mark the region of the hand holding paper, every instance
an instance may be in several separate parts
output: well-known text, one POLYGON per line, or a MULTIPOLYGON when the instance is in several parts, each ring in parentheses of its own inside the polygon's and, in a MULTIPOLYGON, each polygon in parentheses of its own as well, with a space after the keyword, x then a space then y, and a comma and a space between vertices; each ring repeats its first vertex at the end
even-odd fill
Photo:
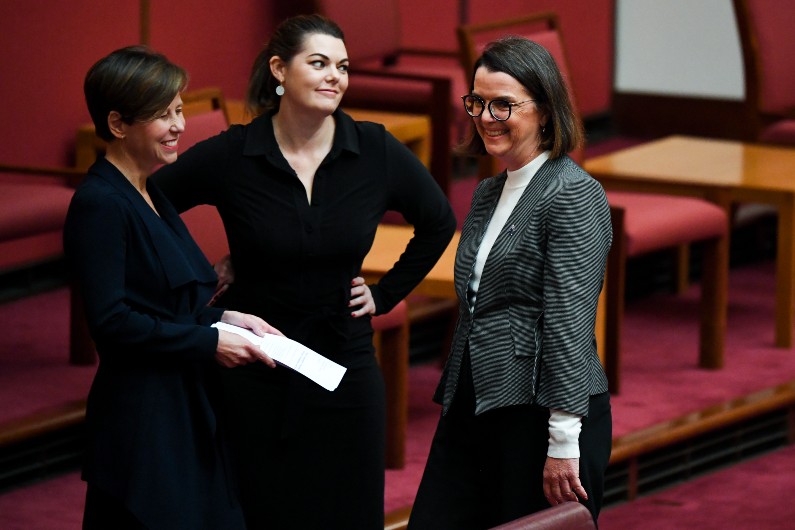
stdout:
POLYGON ((347 369, 301 344, 284 336, 269 334, 261 337, 247 329, 218 321, 213 327, 240 335, 257 345, 266 353, 277 362, 302 374, 328 390, 332 391, 336 389, 347 369))

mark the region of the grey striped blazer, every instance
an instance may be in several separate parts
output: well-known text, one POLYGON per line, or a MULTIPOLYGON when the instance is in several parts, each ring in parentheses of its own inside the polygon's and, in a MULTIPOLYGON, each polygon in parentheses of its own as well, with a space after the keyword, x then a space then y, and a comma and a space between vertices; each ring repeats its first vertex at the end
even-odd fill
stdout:
POLYGON ((449 410, 458 383, 462 357, 468 345, 476 399, 476 414, 500 407, 531 403, 587 416, 589 396, 607 391, 607 381, 597 354, 594 329, 596 310, 612 236, 609 208, 602 186, 567 156, 544 162, 528 185, 491 249, 483 269, 474 312, 470 307, 467 290, 478 248, 496 206, 507 177, 506 172, 481 182, 474 193, 470 212, 463 226, 455 264, 455 283, 459 304, 459 314, 450 355, 434 398, 443 405, 443 414, 449 410))

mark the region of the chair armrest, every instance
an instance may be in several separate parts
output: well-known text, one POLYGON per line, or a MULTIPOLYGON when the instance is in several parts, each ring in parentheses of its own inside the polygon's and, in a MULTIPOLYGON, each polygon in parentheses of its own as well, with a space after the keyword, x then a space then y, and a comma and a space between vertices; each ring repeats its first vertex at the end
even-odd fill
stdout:
POLYGON ((578 502, 569 501, 543 510, 516 520, 493 528, 492 530, 591 530, 596 528, 595 524, 590 513, 586 507, 578 502))
POLYGON ((75 187, 86 173, 76 168, 68 167, 54 167, 32 166, 0 163, 0 173, 41 176, 49 176, 64 177, 65 183, 71 186, 75 187))

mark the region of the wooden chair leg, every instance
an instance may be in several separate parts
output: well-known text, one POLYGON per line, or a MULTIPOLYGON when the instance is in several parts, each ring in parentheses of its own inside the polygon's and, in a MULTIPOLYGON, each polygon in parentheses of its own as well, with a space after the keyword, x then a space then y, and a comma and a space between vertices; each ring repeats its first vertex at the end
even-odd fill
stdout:
POLYGON ((679 296, 685 294, 690 285, 689 276, 690 246, 686 244, 676 246, 675 251, 676 270, 675 272, 676 292, 679 296))
POLYGON ((406 430, 408 415, 408 377, 409 355, 409 321, 405 319, 400 326, 381 329, 374 332, 374 342, 376 349, 376 353, 384 378, 386 401, 386 467, 392 469, 402 469, 405 464, 405 448, 406 430))
POLYGON ((605 344, 604 363, 610 392, 617 395, 620 391, 621 353, 621 338, 623 323, 627 251, 624 233, 624 209, 616 207, 611 207, 611 219, 613 230, 613 242, 608 257, 605 286, 606 291, 605 302, 605 344))
POLYGON ((724 348, 727 317, 728 293, 729 243, 728 235, 713 239, 705 241, 704 248, 702 280, 700 340, 700 349, 699 366, 703 368, 714 369, 722 368, 724 364, 724 348))

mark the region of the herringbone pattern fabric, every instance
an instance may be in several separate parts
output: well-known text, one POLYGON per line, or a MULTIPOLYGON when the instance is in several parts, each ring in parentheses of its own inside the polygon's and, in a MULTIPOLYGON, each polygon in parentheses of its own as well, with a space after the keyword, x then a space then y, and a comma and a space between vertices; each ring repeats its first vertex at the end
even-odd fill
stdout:
POLYGON ((468 346, 477 398, 476 413, 511 405, 533 403, 582 415, 587 414, 588 396, 607 391, 607 382, 597 354, 594 330, 596 308, 612 236, 609 209, 602 187, 567 156, 545 162, 531 181, 495 242, 484 267, 474 311, 470 310, 467 294, 469 279, 480 242, 498 201, 506 178, 506 173, 482 181, 474 193, 471 213, 463 227, 455 264, 456 289, 459 299, 459 320, 450 357, 436 395, 446 411, 452 402, 458 380, 462 356, 468 346))

